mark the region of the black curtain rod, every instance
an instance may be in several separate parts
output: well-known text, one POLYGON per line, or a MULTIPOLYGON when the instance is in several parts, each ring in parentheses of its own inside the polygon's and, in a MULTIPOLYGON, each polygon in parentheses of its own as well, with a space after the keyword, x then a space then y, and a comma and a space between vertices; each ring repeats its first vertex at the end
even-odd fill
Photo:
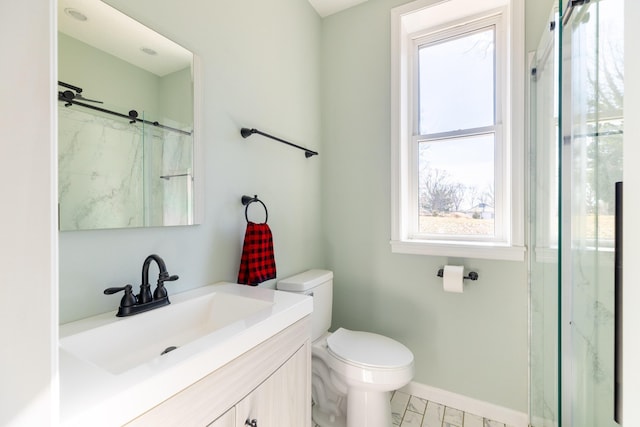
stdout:
POLYGON ((314 155, 318 155, 319 153, 279 138, 266 133, 260 131, 254 128, 251 129, 247 128, 241 128, 241 137, 246 138, 253 134, 258 134, 275 140, 288 145, 299 149, 304 151, 306 159, 314 155))
POLYGON ((136 110, 131 110, 128 115, 120 113, 100 107, 80 102, 74 99, 73 93, 69 91, 58 92, 58 100, 64 102, 66 107, 72 104, 77 105, 97 111, 109 114, 130 120, 130 123, 139 122, 161 128, 187 135, 191 135, 191 132, 186 131, 161 124, 157 122, 153 122, 138 118, 138 114, 136 110))
POLYGON ((83 89, 77 86, 67 83, 60 81, 58 81, 58 85, 74 90, 77 93, 82 93, 83 89))

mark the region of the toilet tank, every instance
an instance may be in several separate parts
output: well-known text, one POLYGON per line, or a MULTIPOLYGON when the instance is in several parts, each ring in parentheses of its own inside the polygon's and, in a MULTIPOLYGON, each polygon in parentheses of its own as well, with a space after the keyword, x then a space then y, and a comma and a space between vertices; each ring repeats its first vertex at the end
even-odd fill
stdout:
POLYGON ((309 270, 291 277, 283 279, 277 282, 277 290, 299 293, 312 296, 314 309, 312 316, 312 341, 314 341, 328 331, 331 325, 332 313, 332 297, 333 275, 332 271, 315 269, 309 270))

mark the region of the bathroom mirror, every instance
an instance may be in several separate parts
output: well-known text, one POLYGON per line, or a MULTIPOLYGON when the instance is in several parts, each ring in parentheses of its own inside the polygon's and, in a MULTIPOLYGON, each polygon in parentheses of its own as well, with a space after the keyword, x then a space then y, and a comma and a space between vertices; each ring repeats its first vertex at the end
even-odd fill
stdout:
POLYGON ((195 126, 197 119, 194 87, 197 83, 193 53, 99 0, 58 0, 58 81, 59 227, 60 231, 136 227, 188 225, 200 222, 197 207, 203 203, 198 199, 200 183, 194 153, 198 150, 195 126))

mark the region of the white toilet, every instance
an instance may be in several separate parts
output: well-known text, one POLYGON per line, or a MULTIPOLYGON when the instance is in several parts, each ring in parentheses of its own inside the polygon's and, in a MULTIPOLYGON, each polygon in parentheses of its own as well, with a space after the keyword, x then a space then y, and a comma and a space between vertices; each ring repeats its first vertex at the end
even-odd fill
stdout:
POLYGON ((333 272, 325 270, 309 270, 297 275, 279 281, 276 288, 280 290, 301 293, 313 296, 314 310, 312 317, 312 373, 313 421, 321 427, 391 427, 390 392, 408 384, 413 377, 414 371, 413 354, 407 347, 385 336, 340 328, 333 333, 327 332, 331 324, 333 272))

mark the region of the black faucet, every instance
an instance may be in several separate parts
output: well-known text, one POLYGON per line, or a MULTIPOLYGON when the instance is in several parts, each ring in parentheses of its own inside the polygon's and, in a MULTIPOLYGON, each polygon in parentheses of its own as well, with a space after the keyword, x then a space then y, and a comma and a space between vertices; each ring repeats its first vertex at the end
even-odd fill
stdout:
POLYGON ((105 289, 103 294, 113 294, 122 291, 125 293, 121 300, 119 309, 116 316, 121 317, 127 316, 154 309, 166 305, 170 304, 164 282, 177 280, 180 277, 176 275, 170 275, 167 271, 166 266, 162 258, 155 254, 151 254, 144 260, 142 271, 142 281, 140 287, 140 292, 137 296, 133 296, 132 287, 129 283, 123 287, 114 287, 105 289), (151 293, 148 275, 149 268, 151 261, 155 261, 159 269, 159 274, 156 288, 153 294, 151 293))
POLYGON ((167 292, 164 286, 164 281, 174 281, 180 278, 176 275, 170 276, 167 271, 165 263, 162 258, 155 254, 151 254, 144 260, 142 271, 142 279, 140 289, 140 293, 138 296, 138 303, 147 303, 153 300, 167 297, 167 292), (152 297, 148 276, 149 268, 151 261, 155 261, 157 263, 159 270, 159 276, 157 282, 157 286, 152 297))

